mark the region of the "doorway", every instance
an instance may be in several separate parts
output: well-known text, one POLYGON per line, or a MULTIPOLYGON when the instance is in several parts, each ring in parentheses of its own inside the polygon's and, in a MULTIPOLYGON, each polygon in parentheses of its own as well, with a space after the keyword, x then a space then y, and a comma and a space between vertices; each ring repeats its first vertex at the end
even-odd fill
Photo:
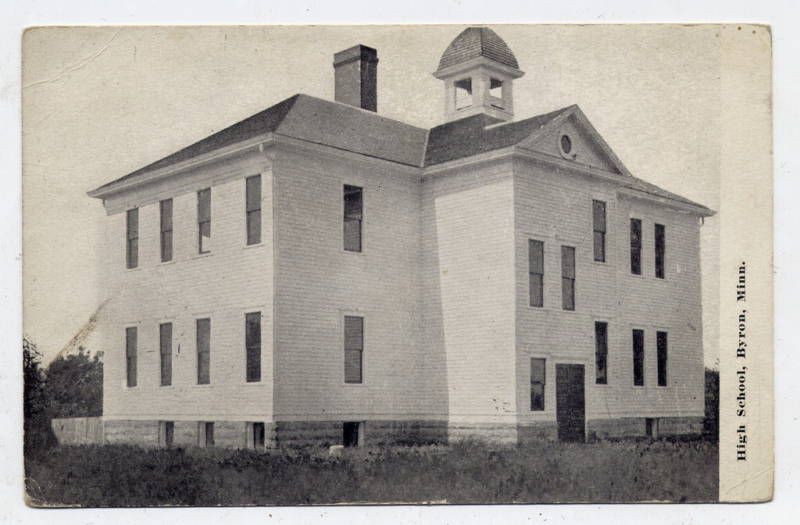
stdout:
POLYGON ((355 447, 359 446, 359 438, 360 422, 343 422, 343 443, 344 447, 355 447))
POLYGON ((584 366, 577 364, 556 364, 556 414, 558 430, 558 440, 563 441, 572 441, 581 442, 585 441, 585 399, 584 376, 584 366))

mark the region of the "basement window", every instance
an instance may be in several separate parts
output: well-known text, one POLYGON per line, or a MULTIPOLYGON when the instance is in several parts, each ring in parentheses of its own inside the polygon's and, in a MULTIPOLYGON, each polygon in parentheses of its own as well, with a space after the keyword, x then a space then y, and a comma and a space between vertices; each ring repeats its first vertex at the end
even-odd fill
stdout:
POLYGON ((455 98, 456 110, 465 109, 473 104, 472 78, 466 78, 457 81, 454 83, 455 89, 455 98))
POLYGON ((344 447, 358 447, 361 443, 361 435, 363 431, 363 425, 358 422, 343 422, 343 440, 342 442, 344 447))

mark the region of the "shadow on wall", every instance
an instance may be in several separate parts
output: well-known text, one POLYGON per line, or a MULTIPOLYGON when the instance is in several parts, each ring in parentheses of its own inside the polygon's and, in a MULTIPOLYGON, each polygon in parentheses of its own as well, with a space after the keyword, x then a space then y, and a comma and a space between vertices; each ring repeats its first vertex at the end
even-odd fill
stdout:
POLYGON ((714 442, 718 442, 719 434, 719 370, 705 368, 705 415, 703 431, 707 438, 711 438, 714 442))

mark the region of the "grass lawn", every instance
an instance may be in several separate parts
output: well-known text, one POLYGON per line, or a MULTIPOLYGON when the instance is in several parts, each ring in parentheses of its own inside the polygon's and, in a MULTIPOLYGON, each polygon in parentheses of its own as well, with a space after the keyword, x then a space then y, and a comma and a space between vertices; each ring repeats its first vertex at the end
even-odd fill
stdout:
POLYGON ((325 504, 347 502, 520 503, 555 502, 628 502, 647 501, 710 502, 718 499, 718 446, 704 440, 603 442, 588 444, 550 443, 493 449, 478 443, 462 443, 450 446, 403 447, 347 449, 342 457, 329 457, 325 449, 297 449, 264 453, 215 449, 146 450, 127 446, 57 447, 26 457, 27 491, 30 505, 127 506, 184 505, 192 506, 325 504))

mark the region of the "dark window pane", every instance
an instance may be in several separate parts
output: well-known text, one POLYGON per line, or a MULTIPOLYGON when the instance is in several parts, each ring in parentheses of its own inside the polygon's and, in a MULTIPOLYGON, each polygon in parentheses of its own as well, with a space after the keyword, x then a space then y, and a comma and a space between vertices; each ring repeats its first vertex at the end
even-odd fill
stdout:
POLYGON ((202 190, 198 191, 197 195, 198 199, 198 209, 197 213, 198 219, 198 249, 199 253, 205 253, 210 251, 211 225, 211 192, 210 187, 202 190))
POLYGON ((543 276, 540 274, 530 274, 530 306, 537 307, 543 307, 543 276))
POLYGON ((543 242, 536 240, 529 240, 529 295, 530 305, 536 307, 543 307, 543 272, 544 268, 543 253, 543 242))
POLYGON ((546 359, 538 358, 530 358, 530 389, 531 411, 543 411, 545 405, 544 400, 546 376, 545 367, 546 359))
POLYGON ((205 447, 211 447, 215 445, 214 436, 214 422, 207 422, 204 424, 205 440, 205 447))
POLYGON ((630 219, 630 265, 632 274, 641 275, 641 251, 642 241, 641 234, 642 232, 641 227, 642 227, 640 219, 630 219))
POLYGON ((529 261, 530 273, 534 273, 543 274, 543 241, 531 240, 529 242, 529 261))
POLYGON ((639 386, 644 386, 644 334, 643 330, 633 330, 633 363, 634 385, 639 386))
POLYGON ((261 242, 261 210, 255 210, 253 211, 248 211, 246 216, 247 226, 247 245, 253 245, 261 242))
POLYGON ((362 248, 362 244, 361 239, 362 235, 363 203, 363 189, 355 186, 344 185, 344 208, 343 233, 344 249, 348 251, 360 252, 362 248))
POLYGON ((658 386, 667 386, 668 369, 667 365, 668 361, 668 339, 667 332, 657 332, 657 364, 658 386))
POLYGON ((593 200, 593 214, 594 260, 600 262, 605 262, 605 245, 606 223, 606 203, 602 201, 593 200))
POLYGON ((665 226, 660 224, 655 224, 655 229, 654 233, 655 241, 655 274, 657 278, 664 278, 665 274, 665 226))
POLYGON ((606 258, 605 253, 605 233, 596 231, 594 233, 593 246, 594 244, 594 260, 600 262, 605 262, 606 258))
POLYGON ((562 308, 566 310, 575 310, 575 278, 576 274, 575 267, 575 247, 561 246, 561 253, 562 277, 562 308))
POLYGON ((608 352, 607 333, 607 323, 603 322, 595 322, 595 329, 596 355, 596 384, 607 384, 607 356, 608 352))
POLYGON ((362 383, 363 361, 363 318, 354 316, 345 316, 344 338, 345 356, 345 383, 362 383))
POLYGON ((134 208, 127 211, 126 216, 126 268, 134 268, 138 266, 138 232, 139 228, 138 223, 138 208, 134 208))
POLYGON ((196 323, 197 367, 197 380, 198 384, 210 384, 210 319, 198 319, 196 323))
POLYGON ((160 369, 161 385, 166 386, 171 385, 172 373, 172 323, 165 323, 160 325, 159 329, 160 333, 160 369))
POLYGON ((210 251, 211 227, 211 222, 203 222, 199 224, 199 236, 198 240, 199 244, 199 253, 206 253, 210 251))
POLYGON ((246 314, 246 378, 247 382, 257 382, 261 380, 261 316, 260 312, 246 314))
POLYGON ((246 212, 247 244, 250 245, 261 243, 261 176, 257 175, 246 178, 246 212))
POLYGON ((261 175, 257 175, 246 178, 246 211, 261 210, 261 175))
POLYGON ((126 381, 128 387, 135 387, 137 384, 137 328, 133 327, 126 328, 126 381))
POLYGON ((171 198, 160 202, 160 235, 161 261, 166 262, 172 260, 172 216, 173 202, 171 198))
POLYGON ((161 262, 167 262, 172 260, 172 231, 167 231, 165 232, 161 232, 161 262))

